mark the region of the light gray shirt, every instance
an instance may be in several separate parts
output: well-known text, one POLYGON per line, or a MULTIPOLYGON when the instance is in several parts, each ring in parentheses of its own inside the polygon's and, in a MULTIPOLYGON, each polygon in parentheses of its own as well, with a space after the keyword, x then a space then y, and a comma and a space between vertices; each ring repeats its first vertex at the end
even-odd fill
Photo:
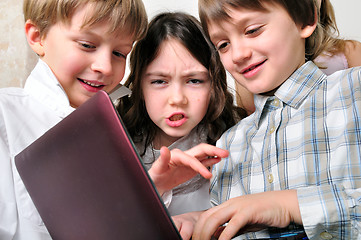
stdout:
MULTIPOLYGON (((209 187, 209 180, 205 179, 198 174, 197 176, 186 182, 174 188, 172 191, 171 203, 168 207, 168 210, 171 215, 175 215, 180 214, 187 212, 204 210, 210 208, 209 187)), ((200 133, 194 129, 187 135, 183 137, 168 147, 171 150, 177 148, 183 151, 187 150, 201 143, 206 143, 207 135, 205 131, 201 131, 200 133)), ((145 166, 149 171, 154 161, 160 156, 160 150, 155 149, 150 145, 146 150, 145 154, 142 157, 145 166)), ((136 146, 141 154, 144 149, 144 143, 137 143, 136 146)))

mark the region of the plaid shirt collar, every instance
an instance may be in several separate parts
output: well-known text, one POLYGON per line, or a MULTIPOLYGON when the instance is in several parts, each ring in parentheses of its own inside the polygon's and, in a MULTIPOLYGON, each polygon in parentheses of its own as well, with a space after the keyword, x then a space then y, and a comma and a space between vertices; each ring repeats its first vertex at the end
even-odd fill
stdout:
POLYGON ((298 108, 309 95, 321 82, 325 80, 327 76, 311 61, 308 61, 293 73, 279 88, 275 93, 274 96, 255 95, 255 103, 256 109, 255 113, 254 122, 256 128, 258 129, 261 118, 263 112, 265 107, 268 106, 268 102, 271 102, 274 98, 278 98, 284 104, 289 106, 293 108, 298 108))

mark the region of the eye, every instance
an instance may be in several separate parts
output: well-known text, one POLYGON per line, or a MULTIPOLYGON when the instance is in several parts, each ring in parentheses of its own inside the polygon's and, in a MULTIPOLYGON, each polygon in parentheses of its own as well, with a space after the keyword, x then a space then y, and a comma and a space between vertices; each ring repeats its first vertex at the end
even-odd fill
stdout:
POLYGON ((167 82, 163 80, 157 79, 158 80, 153 80, 152 79, 151 84, 158 85, 165 85, 167 82))
POLYGON ((217 45, 217 50, 220 51, 225 51, 227 47, 228 47, 230 43, 228 42, 222 42, 217 45))
POLYGON ((113 51, 113 55, 117 57, 120 57, 126 59, 127 55, 126 55, 122 53, 117 51, 113 51))
POLYGON ((204 83, 204 80, 196 79, 190 79, 188 82, 188 83, 193 84, 199 84, 204 83))
POLYGON ((248 35, 258 35, 261 31, 262 26, 260 26, 258 27, 252 28, 248 30, 247 30, 245 34, 248 35))
POLYGON ((91 50, 97 48, 93 45, 85 42, 79 42, 79 45, 83 48, 87 50, 91 50))

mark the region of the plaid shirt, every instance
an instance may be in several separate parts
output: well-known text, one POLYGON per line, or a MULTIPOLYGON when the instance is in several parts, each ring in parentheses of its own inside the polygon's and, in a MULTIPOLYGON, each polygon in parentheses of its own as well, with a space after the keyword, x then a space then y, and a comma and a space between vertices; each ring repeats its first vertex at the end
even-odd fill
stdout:
MULTIPOLYGON (((328 77, 312 62, 307 62, 285 81, 273 96, 255 96, 256 112, 243 120, 223 134, 222 138, 216 143, 218 147, 229 150, 230 156, 214 166, 211 187, 212 204, 218 205, 231 198, 247 194, 276 190, 297 189, 298 200, 305 231, 310 239, 322 239, 322 237, 333 237, 333 239, 361 239, 361 83, 361 68, 354 68, 338 72, 328 77)), ((242 236, 248 238, 265 237, 253 233, 242 236)))

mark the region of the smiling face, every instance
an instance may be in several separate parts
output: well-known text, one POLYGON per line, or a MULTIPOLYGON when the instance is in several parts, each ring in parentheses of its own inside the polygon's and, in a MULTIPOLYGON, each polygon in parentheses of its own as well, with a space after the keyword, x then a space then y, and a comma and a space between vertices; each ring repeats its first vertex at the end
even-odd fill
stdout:
POLYGON ((226 21, 216 22, 210 22, 208 25, 209 34, 213 43, 218 50, 222 61, 225 67, 238 82, 252 93, 260 94, 262 93, 271 94, 298 68, 305 63, 305 38, 312 34, 310 26, 302 28, 296 25, 284 8, 276 4, 265 3, 264 6, 267 11, 260 11, 241 8, 229 8, 228 12, 230 19, 226 21))
POLYGON ((155 138, 155 147, 168 146, 180 138, 186 135, 201 122, 207 111, 210 97, 210 82, 207 69, 191 55, 189 51, 177 40, 171 39, 161 43, 158 55, 147 67, 142 80, 142 89, 145 103, 148 114, 151 119, 160 129, 155 138))
POLYGON ((47 63, 64 89, 69 99, 71 106, 78 107, 98 91, 103 90, 109 92, 122 80, 125 71, 126 57, 131 50, 134 40, 132 35, 122 32, 108 33, 109 28, 107 22, 103 22, 97 23, 91 26, 82 28, 85 16, 91 12, 91 5, 89 4, 85 7, 79 8, 75 11, 69 25, 59 22, 51 26, 45 37, 41 40, 42 52, 39 57, 47 63))

